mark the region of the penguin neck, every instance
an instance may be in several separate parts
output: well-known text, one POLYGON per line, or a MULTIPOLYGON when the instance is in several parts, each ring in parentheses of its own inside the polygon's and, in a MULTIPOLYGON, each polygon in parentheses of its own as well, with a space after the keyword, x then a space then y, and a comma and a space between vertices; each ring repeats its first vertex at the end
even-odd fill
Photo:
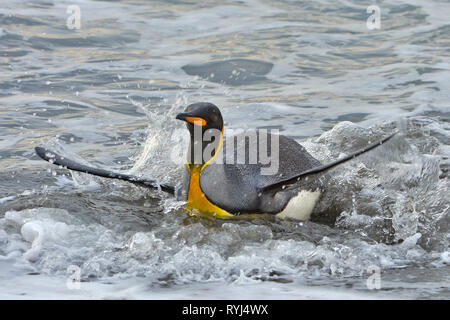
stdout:
POLYGON ((187 165, 190 171, 195 170, 201 171, 216 157, 220 150, 222 146, 223 138, 223 128, 220 134, 215 135, 210 139, 204 139, 204 134, 203 130, 200 136, 199 134, 195 135, 192 131, 190 135, 190 140, 188 152, 187 157, 187 165))

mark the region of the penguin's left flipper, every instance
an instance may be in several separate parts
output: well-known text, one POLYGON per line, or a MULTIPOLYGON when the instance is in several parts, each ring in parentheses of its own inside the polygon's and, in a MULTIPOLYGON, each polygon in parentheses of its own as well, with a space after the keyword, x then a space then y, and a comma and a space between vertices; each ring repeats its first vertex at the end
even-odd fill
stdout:
POLYGON ((333 162, 307 170, 299 174, 284 180, 280 181, 276 183, 264 186, 259 190, 262 192, 272 192, 280 190, 290 186, 297 183, 301 180, 305 178, 310 176, 317 175, 321 176, 330 170, 337 166, 355 158, 360 155, 369 151, 381 145, 389 140, 399 132, 397 131, 388 136, 376 142, 371 144, 366 147, 351 154, 341 158, 333 162))
POLYGON ((142 179, 138 177, 126 174, 118 173, 98 168, 87 166, 61 156, 54 152, 44 148, 40 147, 36 147, 35 150, 38 156, 44 160, 56 165, 75 171, 83 172, 102 177, 122 180, 130 182, 139 185, 156 189, 159 189, 170 194, 175 195, 175 187, 165 184, 159 184, 153 180, 148 180, 142 179))

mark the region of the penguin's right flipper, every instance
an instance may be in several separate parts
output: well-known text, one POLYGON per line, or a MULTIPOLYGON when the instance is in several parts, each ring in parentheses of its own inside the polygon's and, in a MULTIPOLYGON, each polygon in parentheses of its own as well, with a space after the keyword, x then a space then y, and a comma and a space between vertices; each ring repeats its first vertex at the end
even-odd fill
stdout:
POLYGON ((360 155, 369 151, 381 145, 389 140, 399 132, 397 131, 378 141, 367 146, 366 147, 346 156, 327 164, 316 167, 305 171, 293 177, 265 186, 260 189, 261 192, 267 192, 272 191, 281 190, 285 188, 289 185, 293 185, 302 179, 315 175, 320 176, 337 166, 348 161, 353 159, 360 155))
POLYGON ((170 194, 175 195, 175 188, 172 186, 164 184, 159 184, 153 180, 146 180, 135 176, 119 173, 117 173, 106 170, 83 165, 59 155, 54 152, 44 148, 40 147, 36 147, 35 150, 38 156, 44 160, 56 165, 64 167, 71 170, 76 171, 87 173, 98 176, 102 177, 122 180, 130 182, 139 185, 156 189, 159 189, 170 194))

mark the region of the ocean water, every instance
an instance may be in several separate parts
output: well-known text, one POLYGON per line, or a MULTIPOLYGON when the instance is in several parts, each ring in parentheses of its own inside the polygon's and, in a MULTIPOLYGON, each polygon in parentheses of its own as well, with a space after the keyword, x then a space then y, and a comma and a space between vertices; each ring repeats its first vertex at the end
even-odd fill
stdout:
POLYGON ((33 1, 5 0, 0 7, 0 293, 2 299, 332 299, 450 299, 449 205, 450 105, 450 2, 437 0, 377 1, 380 12, 380 29, 369 30, 367 9, 374 1, 264 1, 102 1, 33 1), (182 205, 161 192, 64 170, 38 159, 33 147, 42 145, 84 163, 176 184, 180 183, 183 171, 175 155, 185 148, 186 128, 174 118, 187 104, 206 100, 220 107, 228 129, 268 128, 295 139, 325 164, 382 137, 396 128, 400 133, 388 143, 334 170, 325 192, 309 221, 272 220, 228 221, 188 218, 182 205), (78 6, 81 16, 79 29, 72 28, 73 5, 78 6))

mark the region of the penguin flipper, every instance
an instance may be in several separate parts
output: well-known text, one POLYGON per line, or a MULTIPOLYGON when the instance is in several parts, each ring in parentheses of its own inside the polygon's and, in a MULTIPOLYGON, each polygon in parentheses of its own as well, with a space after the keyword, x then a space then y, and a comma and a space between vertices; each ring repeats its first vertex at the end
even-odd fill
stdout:
POLYGON ((127 181, 139 185, 156 189, 159 189, 170 194, 175 195, 175 188, 172 186, 164 184, 159 184, 153 180, 148 180, 142 179, 138 177, 126 174, 118 173, 98 168, 87 166, 61 156, 54 152, 44 148, 40 147, 36 147, 35 150, 38 156, 44 160, 56 165, 62 166, 68 169, 107 178, 117 179, 127 181))
POLYGON ((296 183, 302 179, 312 175, 318 174, 322 175, 335 167, 348 161, 381 145, 389 140, 399 132, 397 131, 378 141, 367 146, 366 147, 346 156, 327 164, 312 168, 290 178, 265 186, 260 189, 261 192, 267 192, 276 190, 283 189, 288 186, 296 183))

